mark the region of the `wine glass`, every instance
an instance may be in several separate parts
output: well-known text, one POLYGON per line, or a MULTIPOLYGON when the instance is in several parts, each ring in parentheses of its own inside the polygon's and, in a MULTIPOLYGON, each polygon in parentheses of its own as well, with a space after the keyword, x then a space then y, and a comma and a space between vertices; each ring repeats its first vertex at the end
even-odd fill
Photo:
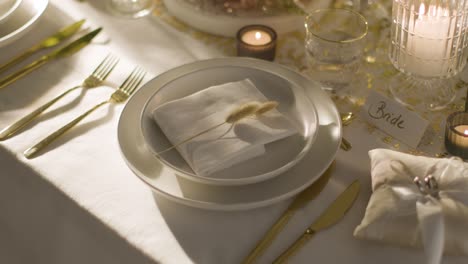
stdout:
POLYGON ((153 0, 108 0, 108 7, 110 11, 114 14, 118 16, 129 18, 139 18, 147 15, 151 13, 154 8, 155 4, 153 0))

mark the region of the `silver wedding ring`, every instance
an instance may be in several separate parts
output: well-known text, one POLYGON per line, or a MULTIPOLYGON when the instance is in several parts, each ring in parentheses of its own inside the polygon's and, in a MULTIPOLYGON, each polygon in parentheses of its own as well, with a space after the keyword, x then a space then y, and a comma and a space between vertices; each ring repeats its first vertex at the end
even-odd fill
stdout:
POLYGON ((438 184, 435 178, 431 175, 425 177, 423 182, 419 177, 414 177, 413 181, 416 185, 421 193, 424 195, 429 195, 435 198, 438 198, 439 189, 438 184))

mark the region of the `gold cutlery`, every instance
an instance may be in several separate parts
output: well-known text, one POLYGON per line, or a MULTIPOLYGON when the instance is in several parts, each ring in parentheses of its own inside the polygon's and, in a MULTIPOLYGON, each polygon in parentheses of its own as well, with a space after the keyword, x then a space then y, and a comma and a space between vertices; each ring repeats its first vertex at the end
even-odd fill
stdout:
POLYGON ((80 88, 87 89, 94 88, 99 86, 105 81, 108 76, 113 70, 118 63, 118 59, 114 56, 108 55, 97 67, 92 73, 92 74, 85 79, 82 84, 78 85, 67 90, 62 93, 19 120, 0 131, 0 141, 11 137, 16 134, 19 130, 23 128, 47 109, 66 95, 71 92, 75 90, 80 88))
MULTIPOLYGON (((350 112, 345 112, 347 113, 340 113, 340 115, 343 127, 344 126, 348 126, 355 118, 356 117, 354 113, 350 112)), ((343 150, 347 151, 351 150, 352 146, 350 142, 343 137, 342 136, 342 141, 340 146, 343 150)))
POLYGON ((344 113, 340 113, 340 115, 342 123, 343 126, 347 126, 351 124, 351 123, 356 117, 356 115, 352 112, 346 112, 344 113))
POLYGON ((83 36, 64 47, 56 50, 48 54, 43 56, 39 59, 26 66, 20 70, 6 77, 0 81, 0 89, 3 88, 36 69, 42 66, 48 62, 57 59, 65 57, 70 56, 77 52, 89 44, 92 40, 103 28, 99 28, 83 36))
POLYGON ((58 32, 48 37, 16 57, 13 58, 9 61, 0 66, 0 74, 12 66, 22 61, 34 53, 43 49, 54 47, 60 43, 64 40, 70 37, 76 33, 81 28, 85 21, 85 19, 83 19, 63 28, 58 32))
POLYGON ((343 137, 342 136, 342 140, 340 144, 340 148, 344 150, 344 151, 348 151, 352 149, 352 145, 351 144, 348 140, 343 137))
POLYGON ((314 221, 298 239, 284 252, 273 262, 274 264, 285 263, 288 258, 292 256, 300 249, 313 237, 315 233, 328 228, 333 225, 339 222, 344 216, 346 212, 350 209, 357 197, 359 193, 360 189, 360 184, 357 179, 346 188, 326 210, 320 215, 318 219, 314 221))
POLYGON ((254 263, 257 258, 263 254, 267 247, 269 247, 275 238, 281 231, 286 225, 295 213, 298 210, 302 208, 309 202, 319 195, 324 188, 328 182, 330 178, 332 169, 334 165, 334 162, 321 177, 315 182, 310 186, 300 193, 293 201, 282 215, 264 236, 262 239, 250 253, 242 262, 244 264, 249 264, 254 263))
POLYGON ((86 117, 99 108, 104 105, 109 104, 113 104, 122 103, 128 99, 132 95, 143 80, 146 73, 144 70, 139 67, 135 67, 135 68, 126 79, 114 93, 106 100, 96 105, 61 128, 51 134, 24 152, 25 157, 29 159, 35 156, 35 154, 51 143, 62 135, 68 131, 86 117))

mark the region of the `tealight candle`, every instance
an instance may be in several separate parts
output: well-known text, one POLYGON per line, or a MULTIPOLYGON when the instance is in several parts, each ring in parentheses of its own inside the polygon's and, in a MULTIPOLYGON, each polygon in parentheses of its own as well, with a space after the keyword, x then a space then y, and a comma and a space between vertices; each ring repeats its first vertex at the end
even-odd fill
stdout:
POLYGON ((459 144, 464 147, 468 147, 468 125, 462 125, 454 127, 454 130, 458 131, 461 135, 462 133, 462 137, 460 137, 460 141, 459 144))
POLYGON ((468 159, 468 112, 456 112, 452 114, 447 118, 445 144, 447 151, 452 154, 460 157, 464 159, 468 159))
POLYGON ((242 42, 255 46, 258 46, 267 44, 271 42, 272 38, 268 33, 268 32, 261 30, 251 30, 244 33, 241 38, 242 42))
POLYGON ((261 59, 273 61, 275 56, 276 44, 276 38, 277 36, 275 31, 269 27, 261 25, 250 25, 242 28, 238 31, 237 36, 237 56, 243 56, 252 57, 261 59))

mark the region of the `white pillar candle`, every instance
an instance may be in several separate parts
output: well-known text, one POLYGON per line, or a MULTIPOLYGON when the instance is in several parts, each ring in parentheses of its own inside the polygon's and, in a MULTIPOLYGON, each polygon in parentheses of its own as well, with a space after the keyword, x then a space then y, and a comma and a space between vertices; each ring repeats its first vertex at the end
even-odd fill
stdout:
MULTIPOLYGON (((417 15, 412 14, 409 19, 407 45, 407 50, 406 63, 403 67, 405 70, 416 75, 426 77, 431 77, 444 76, 448 70, 448 65, 445 60, 449 58, 452 44, 452 40, 455 30, 455 20, 450 17, 447 9, 430 5, 426 8, 423 2, 419 7, 419 11, 417 15)), ((411 11, 416 10, 413 5, 411 11)))

